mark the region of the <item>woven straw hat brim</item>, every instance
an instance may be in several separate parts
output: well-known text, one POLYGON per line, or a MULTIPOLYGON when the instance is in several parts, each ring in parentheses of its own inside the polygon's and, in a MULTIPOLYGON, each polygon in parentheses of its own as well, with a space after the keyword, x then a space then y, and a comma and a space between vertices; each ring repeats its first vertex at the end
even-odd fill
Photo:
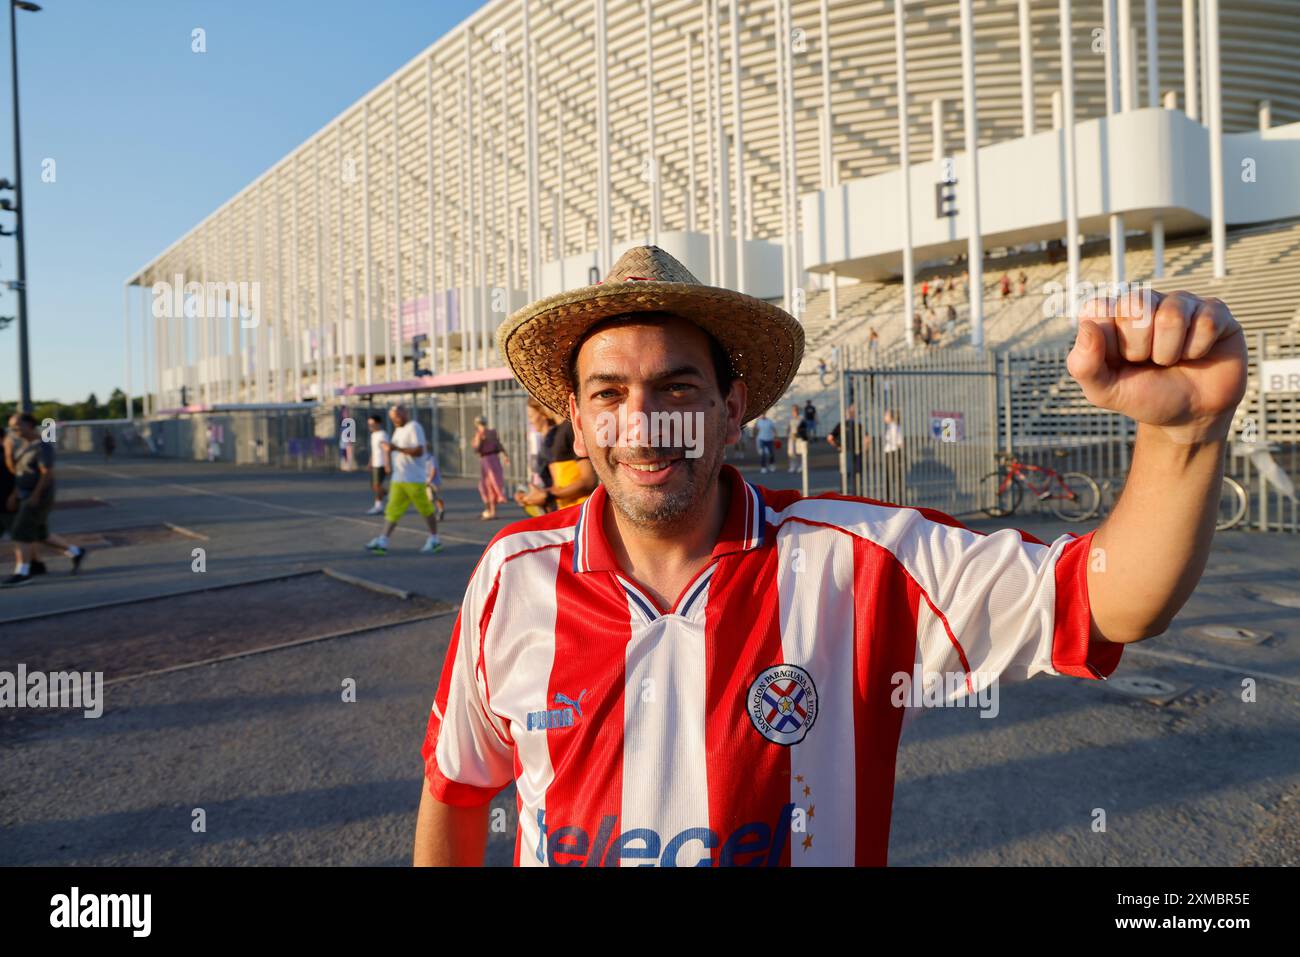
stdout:
POLYGON ((609 282, 553 295, 537 301, 511 315, 497 330, 497 346, 518 379, 539 402, 561 415, 568 416, 568 364, 573 348, 591 327, 604 319, 628 313, 667 312, 692 322, 714 337, 730 357, 735 373, 748 384, 749 395, 743 421, 751 421, 778 401, 793 379, 804 352, 803 325, 779 307, 737 291, 697 283, 631 280, 609 282))

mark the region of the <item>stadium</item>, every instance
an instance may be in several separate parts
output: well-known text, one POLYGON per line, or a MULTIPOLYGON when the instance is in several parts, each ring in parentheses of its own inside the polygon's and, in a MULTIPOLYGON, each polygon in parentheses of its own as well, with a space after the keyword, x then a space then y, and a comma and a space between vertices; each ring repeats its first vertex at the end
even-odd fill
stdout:
MULTIPOLYGON (((143 395, 152 450, 183 457, 205 455, 215 422, 223 460, 336 466, 338 423, 354 409, 404 396, 436 432, 446 470, 469 475, 463 440, 470 418, 486 411, 506 439, 523 440, 523 394, 494 348, 494 329, 514 309, 540 296, 595 282, 628 245, 659 244, 701 279, 782 304, 805 324, 806 357, 785 404, 813 401, 829 421, 855 400, 904 405, 904 429, 920 436, 938 427, 934 411, 962 411, 961 441, 930 455, 961 487, 942 492, 912 471, 913 499, 957 511, 980 505, 974 483, 998 448, 1084 447, 1089 471, 1123 471, 1127 424, 1086 407, 1063 369, 1079 292, 1104 283, 1143 283, 1223 298, 1248 330, 1252 361, 1292 357, 1300 311, 1291 295, 1300 272, 1300 9, 1283 0, 1070 0, 571 3, 486 3, 125 281, 128 392, 143 395), (981 371, 977 388, 939 389, 917 372, 967 369, 981 371), (875 385, 885 366, 900 374, 875 385)), ((1254 385, 1239 417, 1271 442, 1295 439, 1294 395, 1261 400, 1254 385)), ((1295 527, 1294 499, 1274 519, 1295 527)))

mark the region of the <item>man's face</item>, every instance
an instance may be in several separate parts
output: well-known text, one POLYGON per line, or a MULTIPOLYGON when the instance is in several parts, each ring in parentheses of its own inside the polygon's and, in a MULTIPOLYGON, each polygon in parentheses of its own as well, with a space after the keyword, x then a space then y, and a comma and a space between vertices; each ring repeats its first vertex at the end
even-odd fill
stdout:
POLYGON ((29 440, 33 438, 36 433, 35 429, 23 421, 16 413, 8 421, 9 430, 25 440, 29 440))
POLYGON ((576 356, 576 392, 570 396, 570 410, 575 429, 575 451, 588 457, 618 512, 635 524, 651 528, 669 526, 700 510, 719 473, 725 445, 738 441, 748 388, 737 380, 726 397, 720 393, 714 373, 708 335, 686 319, 646 319, 642 321, 622 321, 601 327, 587 337, 576 356))
POLYGON ((389 410, 389 416, 395 426, 399 427, 406 423, 408 417, 403 409, 399 407, 394 407, 389 410))
POLYGON ((382 427, 382 423, 368 418, 367 420, 367 425, 370 432, 376 432, 382 427))

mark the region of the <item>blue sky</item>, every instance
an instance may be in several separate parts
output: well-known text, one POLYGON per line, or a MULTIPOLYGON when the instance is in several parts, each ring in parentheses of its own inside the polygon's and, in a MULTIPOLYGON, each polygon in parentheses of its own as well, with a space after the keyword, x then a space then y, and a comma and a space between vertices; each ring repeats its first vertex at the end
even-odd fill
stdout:
MULTIPOLYGON (((18 30, 33 399, 79 401, 93 390, 102 401, 123 382, 122 281, 374 86, 483 4, 466 0, 41 0, 41 13, 19 13, 18 30), (207 53, 191 52, 191 30, 206 30, 207 53), (56 182, 41 182, 42 163, 54 159, 56 182)), ((0 19, 3 65, 0 99, 0 176, 9 176, 13 161, 8 17, 0 19)), ((0 400, 14 400, 18 393, 16 322, 0 333, 0 400)), ((0 279, 15 277, 16 257, 13 239, 0 239, 0 279)), ((0 291, 0 315, 16 314, 15 294, 0 291)), ((0 223, 11 226, 11 217, 0 212, 0 223)))

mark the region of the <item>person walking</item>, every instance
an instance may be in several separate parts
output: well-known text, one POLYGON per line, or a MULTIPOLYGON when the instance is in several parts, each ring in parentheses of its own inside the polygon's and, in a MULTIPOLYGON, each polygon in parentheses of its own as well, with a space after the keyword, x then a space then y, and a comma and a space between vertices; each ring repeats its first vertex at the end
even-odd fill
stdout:
POLYGON ((801 444, 805 441, 806 430, 803 426, 804 418, 797 403, 792 405, 787 427, 787 445, 788 473, 792 474, 800 470, 802 453, 803 449, 801 444))
POLYGON ((806 403, 804 409, 804 417, 806 421, 806 426, 807 438, 812 439, 816 438, 817 424, 817 411, 816 407, 810 398, 806 403))
POLYGON ((897 504, 903 489, 903 459, 902 454, 903 440, 897 414, 893 409, 886 409, 883 416, 884 432, 882 445, 886 500, 891 504, 897 504))
POLYGON ((384 445, 389 442, 390 437, 384 426, 383 416, 378 413, 372 413, 367 418, 367 425, 370 435, 370 451, 369 468, 371 480, 371 487, 374 497, 373 505, 365 514, 376 515, 384 512, 385 487, 385 478, 391 469, 388 455, 384 449, 384 445))
POLYGON ((828 443, 837 450, 845 461, 845 468, 848 479, 850 494, 858 494, 855 490, 860 486, 860 452, 855 417, 855 404, 850 402, 845 411, 845 420, 835 425, 827 437, 828 443))
POLYGON ((102 438, 102 447, 106 463, 111 461, 113 455, 116 447, 116 441, 111 429, 106 429, 102 438))
POLYGON ((760 455, 760 471, 764 473, 775 471, 775 451, 776 425, 765 411, 755 422, 755 433, 760 455))
POLYGON ((496 518, 496 506, 507 501, 504 490, 505 484, 503 465, 509 466, 509 460, 496 431, 488 427, 487 419, 482 415, 475 418, 476 431, 471 444, 473 449, 480 456, 480 475, 478 490, 485 507, 480 517, 483 521, 496 518))
POLYGON ((423 554, 434 554, 443 548, 438 535, 435 508, 426 491, 425 455, 428 450, 427 440, 420 424, 412 419, 407 405, 397 404, 390 409, 389 416, 394 426, 391 439, 381 443, 380 447, 390 463, 391 480, 387 503, 384 509, 385 526, 381 534, 367 543, 366 548, 373 554, 386 555, 390 536, 407 510, 412 507, 425 519, 429 534, 419 551, 423 554))
POLYGON ((76 574, 86 555, 85 550, 48 531, 48 521, 55 499, 55 445, 43 439, 37 428, 37 419, 31 413, 21 412, 10 417, 4 452, 7 464, 14 477, 14 486, 5 505, 15 513, 10 524, 10 533, 15 545, 15 572, 2 583, 8 587, 28 583, 34 573, 36 549, 38 545, 60 549, 72 562, 72 574, 76 574))

